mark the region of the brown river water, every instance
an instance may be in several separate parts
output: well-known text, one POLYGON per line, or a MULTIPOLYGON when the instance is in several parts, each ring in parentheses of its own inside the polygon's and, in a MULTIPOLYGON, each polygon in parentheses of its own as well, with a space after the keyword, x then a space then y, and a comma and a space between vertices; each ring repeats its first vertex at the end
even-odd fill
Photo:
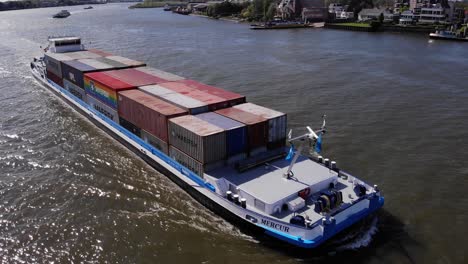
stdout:
POLYGON ((82 6, 69 7, 72 16, 56 21, 50 17, 62 8, 35 9, 0 13, 0 263, 319 263, 468 263, 468 201, 468 44, 430 40, 423 35, 355 32, 320 29, 269 31, 252 31, 244 24, 174 14, 157 9, 129 10, 126 4, 107 4, 85 11, 82 6), (39 55, 49 35, 79 35, 88 46, 147 62, 151 66, 246 95, 250 101, 288 113, 289 127, 299 134, 306 125, 319 126, 322 114, 327 114, 329 131, 323 141, 324 155, 337 161, 340 167, 381 188, 386 199, 385 207, 375 215, 335 238, 322 248, 308 252, 295 252, 263 237, 256 237, 232 225, 199 204, 177 186, 71 109, 36 82, 28 71, 31 57, 39 55))

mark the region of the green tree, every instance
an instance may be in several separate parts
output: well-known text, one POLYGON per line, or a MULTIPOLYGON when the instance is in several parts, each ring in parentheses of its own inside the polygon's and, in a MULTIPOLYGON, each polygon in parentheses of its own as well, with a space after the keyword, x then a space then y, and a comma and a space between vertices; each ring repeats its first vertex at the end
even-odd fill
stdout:
POLYGON ((275 16, 276 12, 276 0, 253 0, 242 12, 242 16, 250 21, 265 21, 270 20, 275 16))
POLYGON ((266 13, 265 17, 265 21, 268 21, 273 19, 276 14, 276 9, 277 7, 275 3, 270 3, 270 4, 266 13))

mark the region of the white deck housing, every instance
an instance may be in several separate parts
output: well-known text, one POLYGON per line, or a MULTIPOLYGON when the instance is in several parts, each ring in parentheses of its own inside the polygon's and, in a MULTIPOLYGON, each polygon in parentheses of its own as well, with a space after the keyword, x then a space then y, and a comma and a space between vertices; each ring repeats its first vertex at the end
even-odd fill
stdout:
POLYGON ((225 167, 206 173, 207 179, 217 179, 214 184, 218 185, 219 189, 225 191, 229 190, 240 195, 247 200, 247 207, 251 207, 267 214, 281 213, 283 205, 298 197, 298 192, 308 187, 311 189, 310 193, 314 193, 327 188, 331 182, 336 182, 338 177, 337 173, 305 157, 299 157, 293 169, 294 176, 288 180, 284 175, 289 167, 290 162, 283 159, 277 160, 271 163, 267 166, 262 166, 240 173, 233 168, 227 168, 225 167), (223 179, 227 185, 222 189, 223 179))

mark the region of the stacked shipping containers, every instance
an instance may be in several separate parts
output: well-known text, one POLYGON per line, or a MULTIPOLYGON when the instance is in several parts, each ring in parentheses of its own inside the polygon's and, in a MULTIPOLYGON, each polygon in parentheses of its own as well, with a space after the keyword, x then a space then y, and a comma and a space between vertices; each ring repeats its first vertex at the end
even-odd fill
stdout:
POLYGON ((120 117, 130 122, 140 129, 140 135, 145 141, 168 155, 168 119, 187 114, 187 111, 138 90, 129 90, 120 92, 119 93, 118 113, 120 117))
POLYGON ((131 68, 127 69, 107 71, 106 74, 125 82, 131 84, 135 86, 143 86, 167 82, 168 80, 155 75, 149 74, 139 70, 139 68, 131 68))
POLYGON ((129 67, 137 67, 146 66, 146 64, 142 62, 119 56, 107 56, 106 58, 116 62, 118 62, 129 67))
POLYGON ((166 83, 162 83, 158 85, 162 87, 184 95, 202 102, 207 105, 209 111, 213 111, 231 106, 231 101, 220 97, 191 87, 183 83, 179 82, 168 82, 166 83))
POLYGON ((122 126, 202 177, 204 172, 246 157, 247 153, 252 156, 269 148, 284 146, 286 135, 286 114, 246 102, 245 96, 204 84, 153 68, 146 67, 144 63, 117 56, 98 50, 84 51, 46 55, 47 74, 51 80, 64 87, 77 97, 87 102, 94 108, 122 126))
POLYGON ((143 72, 150 75, 155 76, 168 81, 178 81, 183 80, 186 78, 170 73, 157 69, 150 67, 138 67, 136 70, 143 72))
POLYGON ((233 92, 232 92, 212 86, 200 83, 193 80, 182 80, 177 82, 181 83, 188 87, 201 91, 217 96, 226 100, 229 102, 229 106, 232 106, 246 102, 246 97, 233 92))
POLYGON ((247 126, 248 148, 250 155, 254 155, 259 152, 263 151, 266 149, 268 126, 267 119, 260 116, 249 113, 236 108, 230 107, 232 108, 228 108, 215 111, 215 113, 219 114, 244 124, 247 126))
POLYGON ((135 89, 136 87, 112 77, 102 72, 93 72, 91 73, 86 73, 84 76, 84 85, 88 102, 92 103, 92 107, 94 108, 119 124, 118 107, 118 92, 126 90, 135 89))
POLYGON ((95 49, 88 49, 87 51, 97 54, 103 57, 110 56, 112 56, 112 54, 101 50, 95 49))
POLYGON ((226 136, 226 153, 227 159, 230 163, 246 157, 248 144, 247 140, 247 127, 243 124, 232 119, 223 116, 213 112, 210 112, 197 115, 196 117, 218 127, 222 128, 225 132, 226 136))
POLYGON ((170 146, 169 153, 171 157, 194 172, 202 178, 205 171, 219 167, 224 165, 224 160, 226 157, 226 137, 224 129, 191 115, 187 115, 170 119, 168 128, 169 130, 169 140, 170 146))
POLYGON ((86 101, 86 97, 84 87, 84 73, 96 71, 97 69, 88 65, 83 63, 76 60, 71 60, 73 61, 68 61, 62 62, 62 68, 64 84, 64 88, 66 89, 79 98, 84 101, 86 101))
POLYGON ((280 147, 284 147, 286 142, 287 126, 287 118, 286 114, 267 108, 251 103, 246 103, 238 105, 234 106, 234 108, 262 117, 268 120, 268 138, 267 145, 268 149, 275 149, 280 147))
POLYGON ((193 115, 201 113, 208 112, 209 109, 207 104, 195 99, 185 95, 176 92, 158 85, 149 85, 147 86, 139 87, 139 89, 147 93, 157 97, 163 100, 178 106, 186 110, 193 115))
POLYGON ((73 59, 64 54, 60 53, 46 53, 44 57, 44 60, 46 64, 46 73, 47 77, 55 83, 63 87, 62 74, 62 67, 61 65, 63 61, 68 61, 73 59))
POLYGON ((65 53, 66 55, 74 60, 85 59, 93 59, 101 57, 101 55, 91 52, 84 50, 85 51, 81 51, 69 52, 65 53))

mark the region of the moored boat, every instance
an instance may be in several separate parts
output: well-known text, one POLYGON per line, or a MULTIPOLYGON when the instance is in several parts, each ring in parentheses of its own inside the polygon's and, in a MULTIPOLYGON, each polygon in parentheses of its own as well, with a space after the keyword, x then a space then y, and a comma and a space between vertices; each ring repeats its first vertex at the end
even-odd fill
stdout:
POLYGON ((468 41, 467 29, 466 25, 463 30, 459 30, 458 32, 450 30, 436 30, 436 32, 432 33, 429 34, 429 38, 434 39, 446 40, 461 41, 468 41))
POLYGON ((311 27, 311 25, 306 23, 298 22, 266 22, 268 23, 259 24, 255 24, 251 25, 250 29, 255 30, 259 30, 278 29, 287 29, 300 28, 304 28, 311 27))
POLYGON ((188 9, 184 7, 178 6, 178 7, 171 9, 173 13, 181 14, 182 15, 189 15, 191 13, 188 9))
POLYGON ((53 16, 53 18, 65 18, 71 15, 71 13, 69 11, 65 10, 61 10, 61 11, 53 16))
POLYGON ((85 50, 79 37, 57 37, 49 39, 49 46, 43 57, 34 59, 31 63, 32 75, 43 85, 70 106, 172 180, 205 206, 230 221, 301 248, 315 248, 351 225, 356 223, 383 206, 384 199, 376 185, 372 186, 340 169, 334 161, 324 157, 304 155, 301 151, 311 142, 318 154, 321 150, 322 138, 326 132, 325 119, 319 129, 304 128, 305 133, 292 137, 292 130, 287 134, 287 114, 248 102, 244 96, 146 66, 144 63, 96 50, 85 50), (291 146, 288 151, 285 145, 287 141, 291 146))

